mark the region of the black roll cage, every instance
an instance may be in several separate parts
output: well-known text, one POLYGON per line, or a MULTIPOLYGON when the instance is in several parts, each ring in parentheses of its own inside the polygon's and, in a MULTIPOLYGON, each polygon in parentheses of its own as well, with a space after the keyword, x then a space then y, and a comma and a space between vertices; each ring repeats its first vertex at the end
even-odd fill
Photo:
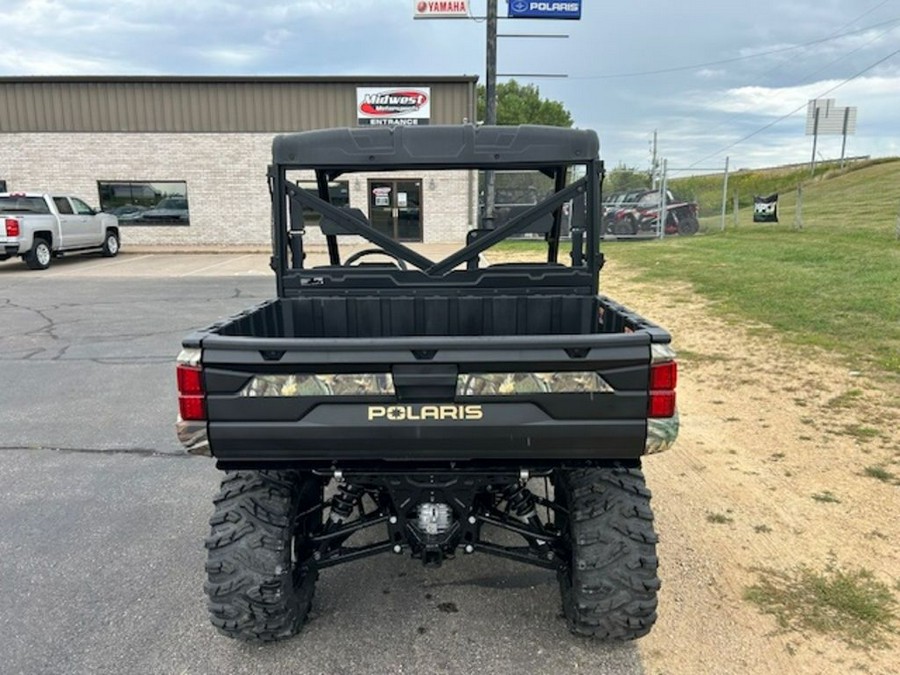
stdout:
MULTIPOLYGON (((403 286, 448 285, 457 267, 467 262, 471 270, 481 253, 499 242, 537 227, 539 219, 552 216, 552 224, 543 236, 547 244, 547 263, 558 263, 563 204, 583 196, 585 203, 584 226, 571 228, 571 265, 590 275, 590 294, 598 292, 598 274, 604 260, 599 250, 601 194, 604 167, 597 155, 596 135, 592 132, 545 127, 477 127, 461 125, 455 127, 443 126, 323 130, 278 136, 275 141, 268 176, 272 203, 273 253, 270 264, 276 275, 279 298, 285 296, 285 277, 341 282, 358 269, 342 266, 336 231, 360 236, 391 256, 410 264, 414 270, 379 270, 395 279, 403 278, 403 286), (328 183, 350 173, 395 172, 414 170, 536 170, 554 180, 554 192, 496 229, 474 228, 463 247, 440 261, 434 261, 375 229, 364 217, 329 202, 328 183), (334 225, 325 235, 329 259, 328 267, 305 268, 303 207, 314 210, 334 225), (314 170, 317 195, 287 180, 288 171, 314 170), (568 168, 583 165, 585 176, 566 185, 568 168), (459 146, 434 148, 450 133, 459 132, 459 146), (330 139, 336 145, 334 154, 324 154, 330 139), (369 146, 379 144, 376 154, 369 146), (304 149, 308 149, 309 158, 304 160, 304 149), (351 152, 345 149, 350 138, 351 152)), ((365 268, 365 275, 379 274, 372 268, 365 268)))

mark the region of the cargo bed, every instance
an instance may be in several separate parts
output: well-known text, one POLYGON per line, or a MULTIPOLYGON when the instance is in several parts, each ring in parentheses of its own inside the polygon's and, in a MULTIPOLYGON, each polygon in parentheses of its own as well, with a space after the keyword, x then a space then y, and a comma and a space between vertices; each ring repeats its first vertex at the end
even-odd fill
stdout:
POLYGON ((372 296, 352 297, 310 297, 277 299, 260 306, 215 329, 216 335, 261 338, 371 338, 421 336, 476 336, 584 334, 596 331, 597 301, 595 297, 552 295, 530 296, 500 295, 474 296, 372 296))
POLYGON ((400 462, 444 461, 487 462, 526 459, 534 463, 637 457, 646 452, 648 385, 653 343, 667 344, 668 334, 605 298, 502 296, 475 298, 374 297, 278 299, 258 306, 187 339, 184 346, 202 348, 209 440, 221 465, 293 462, 325 466, 369 461, 400 462), (604 390, 559 392, 531 391, 501 395, 478 395, 464 389, 468 378, 513 373, 512 379, 530 377, 529 373, 556 374, 557 379, 597 373, 604 390), (259 383, 319 382, 337 375, 391 378, 392 392, 324 394, 318 391, 263 394, 259 383), (467 405, 478 413, 467 418, 467 405))

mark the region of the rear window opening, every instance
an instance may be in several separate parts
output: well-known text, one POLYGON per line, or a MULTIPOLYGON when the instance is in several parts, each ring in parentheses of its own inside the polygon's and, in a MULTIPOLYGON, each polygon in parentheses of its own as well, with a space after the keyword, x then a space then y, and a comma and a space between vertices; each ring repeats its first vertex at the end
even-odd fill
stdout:
POLYGON ((0 213, 13 213, 26 214, 30 213, 41 214, 50 214, 49 208, 42 197, 27 197, 5 196, 0 198, 0 213))

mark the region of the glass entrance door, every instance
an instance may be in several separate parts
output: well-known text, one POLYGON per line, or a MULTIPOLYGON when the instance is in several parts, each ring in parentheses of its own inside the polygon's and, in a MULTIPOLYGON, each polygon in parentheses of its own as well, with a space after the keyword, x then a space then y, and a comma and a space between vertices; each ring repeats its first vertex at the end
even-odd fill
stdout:
POLYGON ((423 239, 421 198, 422 188, 422 180, 393 180, 371 179, 367 182, 369 186, 369 209, 370 221, 375 229, 398 241, 419 242, 423 239))

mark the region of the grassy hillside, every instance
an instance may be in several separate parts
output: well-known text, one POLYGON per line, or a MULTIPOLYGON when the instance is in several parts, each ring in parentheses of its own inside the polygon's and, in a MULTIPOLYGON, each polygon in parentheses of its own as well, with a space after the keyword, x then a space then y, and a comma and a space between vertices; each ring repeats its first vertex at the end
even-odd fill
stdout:
MULTIPOLYGON (((752 206, 754 195, 768 195, 775 192, 783 194, 796 191, 798 184, 810 181, 809 166, 793 166, 778 168, 736 171, 729 174, 728 195, 728 210, 731 214, 734 192, 738 193, 740 208, 752 206)), ((712 216, 721 213, 723 181, 723 174, 675 178, 669 181, 671 190, 680 197, 699 202, 702 216, 712 216)), ((855 162, 847 165, 842 171, 835 162, 817 165, 814 180, 827 180, 859 171, 881 163, 899 161, 894 158, 855 162)))
MULTIPOLYGON (((737 227, 729 215, 726 231, 720 233, 718 217, 702 219, 711 233, 690 238, 670 238, 663 241, 610 243, 604 246, 607 255, 642 270, 644 277, 663 283, 669 279, 690 281, 699 293, 715 300, 724 312, 769 324, 801 343, 817 345, 844 353, 859 367, 872 366, 887 373, 900 374, 900 242, 897 231, 900 208, 900 160, 870 163, 850 171, 827 173, 803 186, 803 229, 794 229, 796 192, 785 193, 780 200, 780 224, 753 224, 751 206, 740 210, 737 227)), ((761 175, 756 181, 780 181, 780 177, 761 175)))
MULTIPOLYGON (((698 293, 715 301, 714 306, 725 315, 767 324, 799 344, 817 345, 844 354, 852 366, 900 377, 900 240, 896 239, 900 206, 900 160, 866 164, 850 171, 826 173, 804 185, 803 230, 793 229, 796 194, 788 191, 780 199, 780 224, 753 224, 751 207, 740 210, 737 227, 729 214, 727 230, 720 232, 718 217, 703 218, 708 234, 647 241, 605 242, 602 247, 607 257, 638 271, 644 278, 658 284, 659 292, 665 294, 668 281, 689 282, 698 293)), ((795 179, 791 174, 766 176, 756 175, 757 185, 780 185, 779 181, 795 179)), ((536 244, 512 242, 502 248, 533 248, 536 244)))

